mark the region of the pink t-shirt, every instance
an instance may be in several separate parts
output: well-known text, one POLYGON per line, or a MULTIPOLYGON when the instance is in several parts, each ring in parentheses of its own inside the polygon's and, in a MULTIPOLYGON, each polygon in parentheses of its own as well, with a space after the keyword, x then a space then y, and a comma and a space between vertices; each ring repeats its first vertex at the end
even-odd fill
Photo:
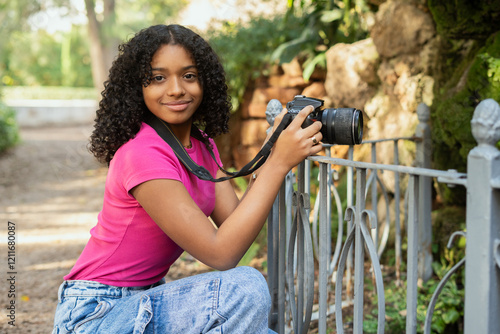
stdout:
MULTIPOLYGON (((215 203, 214 182, 200 180, 186 169, 175 155, 173 151, 149 125, 143 123, 136 136, 118 149, 110 164, 106 182, 103 207, 98 216, 98 224, 90 230, 91 238, 70 273, 63 278, 67 280, 89 280, 116 286, 141 286, 153 284, 165 276, 172 264, 184 251, 164 233, 129 192, 134 187, 146 181, 154 179, 170 179, 182 182, 191 196, 202 211, 208 216, 212 213, 215 203)), ((218 167, 203 143, 191 137, 192 147, 186 151, 196 163, 203 166, 215 177, 218 167)), ((212 141, 213 150, 219 164, 221 164, 218 152, 214 142, 212 141)))

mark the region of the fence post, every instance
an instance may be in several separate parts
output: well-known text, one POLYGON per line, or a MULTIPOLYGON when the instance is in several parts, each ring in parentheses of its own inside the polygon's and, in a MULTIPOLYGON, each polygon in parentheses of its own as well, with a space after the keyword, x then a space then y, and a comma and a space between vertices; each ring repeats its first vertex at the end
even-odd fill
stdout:
MULTIPOLYGON (((418 255, 418 277, 425 281, 431 278, 432 274, 432 225, 431 221, 432 187, 432 178, 423 176, 419 178, 418 218, 418 242, 419 248, 418 255)), ((422 168, 431 168, 431 157, 432 153, 431 136, 431 130, 428 122, 430 118, 430 107, 423 103, 420 103, 417 108, 417 114, 419 121, 414 135, 420 139, 416 141, 416 166, 422 168)))
MULTIPOLYGON (((268 249, 267 255, 268 261, 268 285, 271 297, 271 309, 269 315, 269 328, 280 333, 284 333, 284 293, 285 289, 284 266, 286 260, 284 254, 286 240, 284 236, 285 230, 284 211, 285 207, 284 203, 285 195, 286 181, 284 181, 269 213, 267 224, 268 238, 267 237, 268 249)), ((267 133, 271 132, 276 116, 282 111, 282 106, 280 102, 276 100, 271 100, 268 104, 265 112, 267 121, 269 125, 267 133)))
POLYGON ((500 235, 500 151, 494 146, 500 139, 500 105, 492 99, 483 100, 476 108, 471 122, 472 133, 478 144, 468 155, 467 186, 467 212, 466 216, 467 236, 466 261, 464 334, 478 333, 500 333, 500 264, 496 264, 495 257, 498 253, 498 242, 500 235))

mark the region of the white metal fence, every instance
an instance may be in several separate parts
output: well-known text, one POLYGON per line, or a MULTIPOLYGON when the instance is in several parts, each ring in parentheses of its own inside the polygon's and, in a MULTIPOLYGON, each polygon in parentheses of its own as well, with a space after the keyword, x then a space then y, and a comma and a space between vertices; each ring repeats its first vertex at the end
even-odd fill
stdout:
MULTIPOLYGON (((307 333, 312 319, 317 322, 319 334, 327 333, 327 317, 335 317, 335 332, 344 334, 344 328, 351 327, 353 333, 363 333, 365 276, 372 277, 376 292, 378 325, 376 333, 384 333, 386 316, 384 276, 379 258, 386 247, 392 224, 394 233, 396 280, 406 278, 407 297, 406 308, 406 333, 417 333, 417 326, 424 327, 424 333, 430 333, 433 312, 441 290, 454 272, 465 263, 465 296, 464 333, 500 333, 500 152, 495 146, 500 139, 500 105, 490 99, 481 102, 476 108, 471 122, 473 135, 479 145, 469 152, 467 174, 430 169, 430 131, 428 126, 429 110, 425 105, 418 106, 419 123, 414 137, 367 141, 362 145, 371 145, 372 162, 353 161, 353 147, 349 150, 349 160, 329 157, 329 147, 325 147, 326 156, 311 157, 299 165, 295 174, 290 173, 284 182, 268 219, 268 281, 273 303, 270 319, 270 327, 280 333, 307 333), (425 323, 417 322, 418 279, 427 280, 432 274, 431 190, 433 181, 467 187, 466 225, 467 233, 466 257, 454 266, 440 282, 427 308, 425 323), (398 142, 408 140, 416 142, 416 167, 399 166, 398 142), (386 141, 393 142, 394 164, 381 164, 376 161, 377 146, 386 141), (347 198, 341 197, 333 181, 337 174, 331 166, 341 166, 347 170, 347 198), (311 162, 319 166, 319 190, 311 207, 311 162), (389 195, 380 176, 392 173, 394 181, 393 201, 389 201, 389 195), (343 317, 343 308, 346 304, 353 307, 352 326, 346 326, 343 317), (401 272, 403 230, 406 234, 406 272, 401 272), (338 228, 335 239, 331 230, 332 210, 338 217, 338 228), (378 211, 380 197, 386 212, 383 222, 378 211)), ((465 235, 464 230, 456 233, 465 235)))

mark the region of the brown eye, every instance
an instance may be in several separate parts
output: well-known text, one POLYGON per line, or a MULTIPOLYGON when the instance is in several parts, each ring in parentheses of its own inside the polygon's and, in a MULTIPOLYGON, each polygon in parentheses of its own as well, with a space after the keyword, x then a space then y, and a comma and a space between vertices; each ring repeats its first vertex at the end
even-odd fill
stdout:
POLYGON ((188 73, 190 74, 186 74, 184 77, 189 80, 193 80, 197 78, 197 75, 193 73, 188 73))

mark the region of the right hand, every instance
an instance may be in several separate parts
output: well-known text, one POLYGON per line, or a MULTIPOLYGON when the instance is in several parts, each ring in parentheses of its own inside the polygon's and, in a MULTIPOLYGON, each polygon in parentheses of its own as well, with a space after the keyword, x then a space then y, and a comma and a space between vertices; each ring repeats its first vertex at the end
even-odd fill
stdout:
MULTIPOLYGON (((321 122, 317 121, 305 128, 301 127, 307 116, 315 109, 311 106, 307 106, 299 112, 288 126, 280 135, 275 145, 269 158, 271 160, 279 166, 285 168, 287 172, 301 162, 307 157, 319 153, 322 149, 322 145, 319 144, 323 137, 320 131, 322 126, 321 122), (317 144, 314 143, 313 136, 316 140, 317 144)), ((280 123, 287 111, 285 108, 276 118, 274 123, 273 132, 280 123)))

